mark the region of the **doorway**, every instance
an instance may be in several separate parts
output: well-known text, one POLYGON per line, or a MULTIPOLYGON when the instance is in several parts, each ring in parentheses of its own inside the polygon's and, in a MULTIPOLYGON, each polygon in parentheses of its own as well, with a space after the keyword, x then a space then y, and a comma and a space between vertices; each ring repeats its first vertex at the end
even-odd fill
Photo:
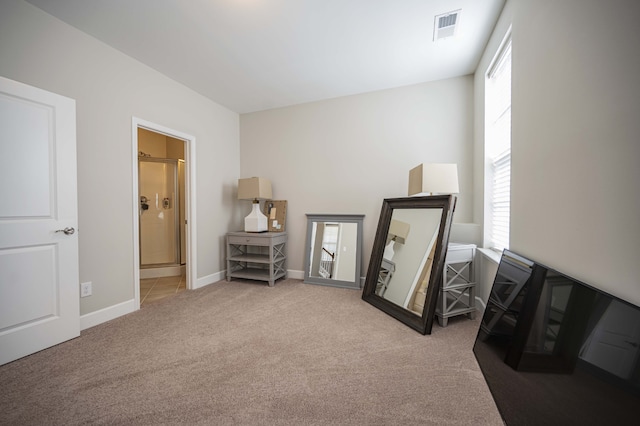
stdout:
POLYGON ((134 289, 136 308, 184 290, 194 288, 195 268, 194 207, 194 166, 195 138, 161 126, 134 118, 133 127, 134 169, 134 260, 135 264, 134 289))
POLYGON ((186 233, 184 195, 185 191, 184 172, 184 141, 139 127, 138 134, 139 208, 140 301, 141 305, 158 300, 186 289, 186 257, 184 241, 186 233))

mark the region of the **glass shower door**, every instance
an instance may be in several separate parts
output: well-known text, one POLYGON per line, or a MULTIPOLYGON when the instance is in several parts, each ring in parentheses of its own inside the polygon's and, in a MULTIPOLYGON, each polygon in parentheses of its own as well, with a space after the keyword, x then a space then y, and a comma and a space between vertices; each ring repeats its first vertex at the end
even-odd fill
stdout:
POLYGON ((145 267, 177 264, 179 260, 178 253, 179 247, 178 242, 179 236, 178 232, 177 197, 177 161, 166 159, 159 160, 153 159, 139 159, 140 230, 140 259, 141 267, 145 267))

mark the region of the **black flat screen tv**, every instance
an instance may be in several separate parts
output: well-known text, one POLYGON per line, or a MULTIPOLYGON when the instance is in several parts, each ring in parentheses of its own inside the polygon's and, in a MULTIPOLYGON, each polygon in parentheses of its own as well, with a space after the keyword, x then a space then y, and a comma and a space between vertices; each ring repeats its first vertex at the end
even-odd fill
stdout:
POLYGON ((640 308, 510 251, 504 250, 474 346, 473 351, 504 421, 508 426, 527 425, 640 425, 640 308))

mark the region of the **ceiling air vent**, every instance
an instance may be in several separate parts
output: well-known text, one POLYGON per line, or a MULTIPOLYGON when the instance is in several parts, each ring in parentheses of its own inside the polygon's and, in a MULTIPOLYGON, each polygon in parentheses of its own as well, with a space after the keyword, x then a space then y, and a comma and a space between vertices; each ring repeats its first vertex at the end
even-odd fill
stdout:
POLYGON ((435 16, 434 29, 434 36, 433 41, 437 41, 443 39, 454 36, 456 32, 460 17, 461 10, 462 9, 458 10, 435 16))

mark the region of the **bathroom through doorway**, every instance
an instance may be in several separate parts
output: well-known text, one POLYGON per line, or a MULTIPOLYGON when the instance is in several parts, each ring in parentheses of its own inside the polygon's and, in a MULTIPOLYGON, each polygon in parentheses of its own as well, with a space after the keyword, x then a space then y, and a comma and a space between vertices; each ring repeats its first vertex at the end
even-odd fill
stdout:
POLYGON ((194 222, 189 218, 193 216, 193 165, 190 156, 194 150, 195 139, 154 124, 134 119, 134 144, 136 161, 134 168, 135 217, 134 221, 135 235, 134 239, 135 271, 135 296, 137 308, 187 289, 194 288, 195 268, 192 261, 195 257, 194 252, 194 222))

